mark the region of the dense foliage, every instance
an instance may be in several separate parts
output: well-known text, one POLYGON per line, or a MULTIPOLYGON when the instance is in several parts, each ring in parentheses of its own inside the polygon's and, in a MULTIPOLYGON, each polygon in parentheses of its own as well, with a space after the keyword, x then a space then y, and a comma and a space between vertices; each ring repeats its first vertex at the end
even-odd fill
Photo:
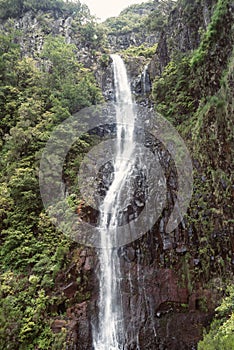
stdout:
MULTIPOLYGON (((74 113, 85 107, 98 103, 102 100, 102 95, 90 70, 86 68, 77 60, 76 47, 72 44, 66 44, 64 38, 60 36, 52 37, 48 35, 45 39, 44 46, 38 58, 29 57, 22 57, 19 45, 15 44, 17 37, 20 34, 8 25, 8 33, 0 31, 0 102, 1 118, 0 122, 1 148, 0 172, 1 184, 0 210, 1 254, 0 320, 1 324, 0 339, 0 349, 22 350, 35 349, 62 349, 65 334, 54 335, 51 330, 50 320, 58 311, 52 311, 55 304, 59 305, 62 295, 52 296, 52 292, 58 272, 66 266, 67 255, 71 249, 71 242, 55 229, 44 212, 39 192, 38 173, 40 155, 43 147, 54 127, 74 113)), ((44 7, 43 2, 29 1, 23 1, 24 8, 31 6, 36 10, 37 6, 44 7)), ((65 6, 62 1, 45 2, 47 8, 65 6)), ((8 9, 9 1, 0 1, 4 9, 8 9)), ((14 1, 15 5, 22 3, 14 1)), ((71 5, 76 7, 79 3, 71 5)))
POLYGON ((124 34, 132 32, 143 32, 154 33, 161 30, 166 23, 171 10, 175 4, 175 1, 171 0, 163 0, 159 1, 149 1, 145 3, 134 5, 129 6, 128 8, 121 12, 119 16, 107 19, 104 23, 108 30, 108 34, 124 34))
POLYGON ((42 11, 51 10, 55 11, 60 12, 65 12, 69 14, 78 13, 82 21, 89 17, 90 13, 88 7, 80 2, 79 0, 75 1, 67 1, 66 3, 62 0, 39 0, 41 1, 33 0, 0 0, 0 19, 6 19, 10 17, 14 17, 13 18, 22 16, 26 12, 31 10, 33 11, 44 10, 42 11))
POLYGON ((123 33, 134 31, 134 32, 138 31, 143 28, 144 21, 148 14, 151 9, 152 11, 153 7, 151 0, 150 2, 146 3, 142 6, 143 5, 135 5, 129 6, 126 10, 122 11, 118 17, 116 17, 110 18, 105 21, 105 25, 107 26, 109 34, 118 33, 120 34, 123 33), (143 11, 141 10, 144 9, 143 11))
POLYGON ((228 0, 222 0, 217 2, 212 19, 203 37, 199 48, 192 53, 175 53, 165 70, 164 68, 163 74, 154 81, 153 94, 154 99, 157 103, 158 111, 167 116, 171 121, 175 120, 175 125, 190 117, 193 112, 197 109, 199 103, 204 103, 208 97, 216 93, 220 86, 223 70, 227 66, 228 60, 232 51, 232 43, 234 42, 232 26, 233 19, 231 14, 228 0), (224 63, 220 70, 220 62, 224 63), (221 46, 226 49, 220 51, 221 46), (225 19, 225 26, 222 25, 225 19), (231 34, 228 37, 227 32, 231 34))
POLYGON ((176 0, 163 0, 159 1, 155 1, 155 7, 153 11, 151 11, 147 18, 145 20, 145 24, 149 32, 159 31, 163 30, 165 26, 167 23, 168 18, 172 10, 175 6, 176 2, 176 0))
POLYGON ((234 290, 233 286, 230 286, 227 291, 228 295, 222 302, 220 306, 216 310, 216 316, 211 325, 209 333, 204 334, 204 339, 200 342, 198 346, 198 350, 229 350, 234 348, 234 290))
POLYGON ((142 56, 146 58, 152 58, 152 57, 155 53, 156 52, 157 44, 156 44, 151 47, 147 47, 143 44, 139 46, 131 46, 127 49, 122 51, 121 54, 123 57, 128 56, 136 57, 142 56))

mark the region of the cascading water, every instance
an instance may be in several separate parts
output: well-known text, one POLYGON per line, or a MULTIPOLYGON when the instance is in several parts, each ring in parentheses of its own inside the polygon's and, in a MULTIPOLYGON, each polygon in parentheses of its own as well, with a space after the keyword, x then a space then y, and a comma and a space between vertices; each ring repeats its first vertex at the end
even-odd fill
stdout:
POLYGON ((99 226, 101 237, 101 247, 99 255, 100 268, 99 285, 100 294, 99 299, 99 320, 97 329, 94 330, 93 342, 95 350, 122 350, 124 346, 123 312, 121 304, 121 292, 120 288, 121 276, 120 265, 117 247, 118 238, 116 233, 121 205, 121 192, 123 192, 125 184, 134 164, 134 150, 135 146, 134 139, 134 110, 130 86, 128 81, 126 69, 123 61, 119 55, 112 55, 116 98, 116 122, 117 128, 116 153, 113 166, 114 168, 113 180, 107 192, 100 210, 100 221, 99 226))
POLYGON ((144 68, 142 75, 142 91, 144 95, 150 92, 150 86, 149 88, 150 83, 148 71, 148 66, 147 64, 144 68))

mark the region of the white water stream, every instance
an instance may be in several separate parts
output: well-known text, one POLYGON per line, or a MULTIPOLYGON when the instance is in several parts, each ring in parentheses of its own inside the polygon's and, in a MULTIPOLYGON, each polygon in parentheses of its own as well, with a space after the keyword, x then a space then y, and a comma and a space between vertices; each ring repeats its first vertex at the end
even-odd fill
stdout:
POLYGON ((117 246, 118 238, 116 234, 118 223, 119 212, 121 208, 121 194, 124 190, 124 186, 134 164, 134 150, 135 146, 134 139, 134 110, 130 87, 125 66, 121 57, 115 54, 111 56, 113 61, 116 102, 116 119, 117 127, 116 150, 113 166, 114 168, 113 180, 107 192, 100 210, 100 222, 99 226, 101 237, 101 247, 99 255, 100 270, 99 283, 99 321, 97 329, 94 329, 93 340, 94 350, 120 350, 124 349, 124 334, 123 315, 120 286, 121 280, 121 274, 117 246))

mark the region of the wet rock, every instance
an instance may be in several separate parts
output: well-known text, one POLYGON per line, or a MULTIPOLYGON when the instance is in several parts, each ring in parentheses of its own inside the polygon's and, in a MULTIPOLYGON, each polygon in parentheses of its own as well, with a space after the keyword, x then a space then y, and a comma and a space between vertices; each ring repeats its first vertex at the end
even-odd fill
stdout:
POLYGON ((106 67, 103 67, 99 59, 97 66, 95 70, 95 76, 97 80, 98 84, 102 90, 103 95, 106 101, 114 102, 115 98, 114 91, 114 85, 113 80, 114 82, 113 75, 113 70, 111 64, 111 60, 109 60, 106 67))
POLYGON ((92 348, 91 326, 89 321, 88 312, 88 305, 86 301, 82 303, 73 305, 72 307, 67 310, 67 316, 69 320, 67 327, 68 331, 67 340, 67 350, 88 350, 92 348))
POLYGON ((165 232, 165 221, 164 217, 160 220, 159 231, 161 234, 165 232))
POLYGON ((135 260, 136 256, 135 250, 131 247, 127 247, 129 248, 126 248, 125 253, 125 257, 127 260, 127 261, 131 262, 135 260))

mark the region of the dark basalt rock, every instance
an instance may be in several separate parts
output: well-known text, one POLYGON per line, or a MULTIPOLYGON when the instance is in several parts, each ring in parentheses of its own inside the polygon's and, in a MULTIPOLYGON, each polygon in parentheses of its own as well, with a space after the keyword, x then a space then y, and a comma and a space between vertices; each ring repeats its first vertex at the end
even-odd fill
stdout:
POLYGON ((174 54, 177 53, 186 52, 194 50, 198 47, 201 40, 201 29, 206 30, 211 18, 215 1, 213 0, 206 0, 202 2, 188 2, 185 7, 184 4, 180 3, 176 7, 171 13, 168 20, 168 24, 162 32, 158 42, 156 53, 151 62, 148 69, 150 74, 150 79, 153 80, 156 76, 160 76, 174 54))

